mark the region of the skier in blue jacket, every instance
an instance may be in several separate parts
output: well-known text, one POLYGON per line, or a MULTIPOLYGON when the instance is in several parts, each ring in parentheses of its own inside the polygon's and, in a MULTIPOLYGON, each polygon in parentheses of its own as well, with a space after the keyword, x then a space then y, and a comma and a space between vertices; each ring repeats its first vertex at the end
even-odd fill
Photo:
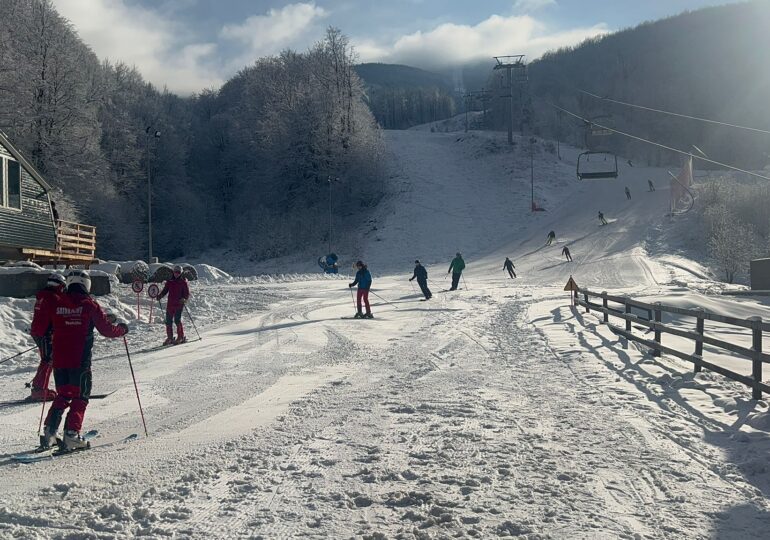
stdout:
POLYGON ((357 269, 354 282, 349 284, 350 289, 358 284, 357 299, 357 312, 354 318, 373 318, 369 301, 369 293, 372 283, 372 277, 367 267, 360 259, 355 265, 357 269), (366 306, 366 314, 362 313, 362 303, 366 306))

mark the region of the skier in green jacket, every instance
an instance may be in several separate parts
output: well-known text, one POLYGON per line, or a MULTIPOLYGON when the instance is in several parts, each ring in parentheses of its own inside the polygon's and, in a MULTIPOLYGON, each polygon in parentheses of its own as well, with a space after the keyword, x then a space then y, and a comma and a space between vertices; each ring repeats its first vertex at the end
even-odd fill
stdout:
POLYGON ((458 252, 455 257, 452 261, 449 268, 447 274, 452 273, 452 287, 448 290, 453 291, 457 290, 458 286, 462 273, 465 268, 465 263, 460 253, 458 252))

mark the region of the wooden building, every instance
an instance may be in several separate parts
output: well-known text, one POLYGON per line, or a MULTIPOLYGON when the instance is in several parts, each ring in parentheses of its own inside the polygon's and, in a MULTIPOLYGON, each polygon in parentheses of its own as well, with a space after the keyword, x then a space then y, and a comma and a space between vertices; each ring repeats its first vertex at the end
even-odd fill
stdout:
POLYGON ((5 134, 0 131, 0 261, 17 260, 28 260, 42 264, 89 265, 94 261, 96 245, 96 231, 94 227, 55 219, 50 197, 51 187, 29 161, 14 147, 5 134))

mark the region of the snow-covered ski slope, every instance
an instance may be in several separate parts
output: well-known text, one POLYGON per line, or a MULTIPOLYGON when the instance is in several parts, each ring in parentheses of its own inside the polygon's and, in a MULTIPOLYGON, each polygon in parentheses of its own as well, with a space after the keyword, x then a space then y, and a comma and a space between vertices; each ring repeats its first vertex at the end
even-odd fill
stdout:
MULTIPOLYGON (((661 245, 667 207, 666 171, 623 166, 620 180, 578 184, 573 173, 577 150, 564 148, 562 162, 546 151, 536 154, 536 197, 547 212, 529 213, 529 156, 514 159, 501 134, 387 132, 395 194, 373 217, 360 253, 375 275, 374 302, 375 320, 343 320, 354 312, 346 277, 299 276, 295 279, 222 279, 193 283, 191 307, 204 340, 132 357, 151 435, 124 444, 125 436, 142 431, 122 343, 100 341, 94 364, 94 392, 118 391, 90 405, 84 428, 101 432, 92 450, 60 461, 18 465, 9 457, 35 443, 39 406, 0 409, 0 537, 36 538, 436 538, 452 537, 605 538, 762 538, 769 529, 767 456, 770 419, 765 403, 752 403, 747 389, 706 372, 693 377, 688 366, 670 358, 655 359, 613 335, 595 317, 570 309, 563 287, 570 274, 581 284, 747 316, 768 313, 761 303, 717 298, 703 268, 661 245), (423 303, 408 282, 415 257, 427 263, 435 298, 423 303), (456 250, 467 258, 466 290, 447 293, 446 269, 456 250), (501 268, 506 254, 515 262, 519 279, 510 280, 501 268), (566 243, 575 260, 565 264, 559 254, 566 243), (544 248, 547 232, 554 229, 558 243, 544 248), (599 209, 612 223, 599 227, 599 209), (648 176, 659 190, 646 194, 648 176)), ((35 365, 32 357, 0 366, 0 389, 9 398, 20 397, 35 365)), ((162 325, 133 322, 129 345, 134 352, 163 340, 162 325)), ((24 303, 8 302, 2 305, 19 318, 24 303)), ((132 296, 120 297, 128 316, 132 296)))

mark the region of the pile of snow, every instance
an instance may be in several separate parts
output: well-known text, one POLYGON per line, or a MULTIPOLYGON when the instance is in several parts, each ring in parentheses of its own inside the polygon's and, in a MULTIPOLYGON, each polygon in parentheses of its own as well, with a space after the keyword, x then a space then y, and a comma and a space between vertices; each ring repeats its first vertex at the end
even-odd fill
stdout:
POLYGON ((207 264, 195 264, 193 267, 197 274, 199 280, 212 281, 230 281, 232 278, 229 274, 218 268, 207 264))
POLYGON ((9 261, 2 265, 2 267, 7 268, 19 268, 38 269, 42 269, 42 267, 33 262, 29 261, 9 261))

